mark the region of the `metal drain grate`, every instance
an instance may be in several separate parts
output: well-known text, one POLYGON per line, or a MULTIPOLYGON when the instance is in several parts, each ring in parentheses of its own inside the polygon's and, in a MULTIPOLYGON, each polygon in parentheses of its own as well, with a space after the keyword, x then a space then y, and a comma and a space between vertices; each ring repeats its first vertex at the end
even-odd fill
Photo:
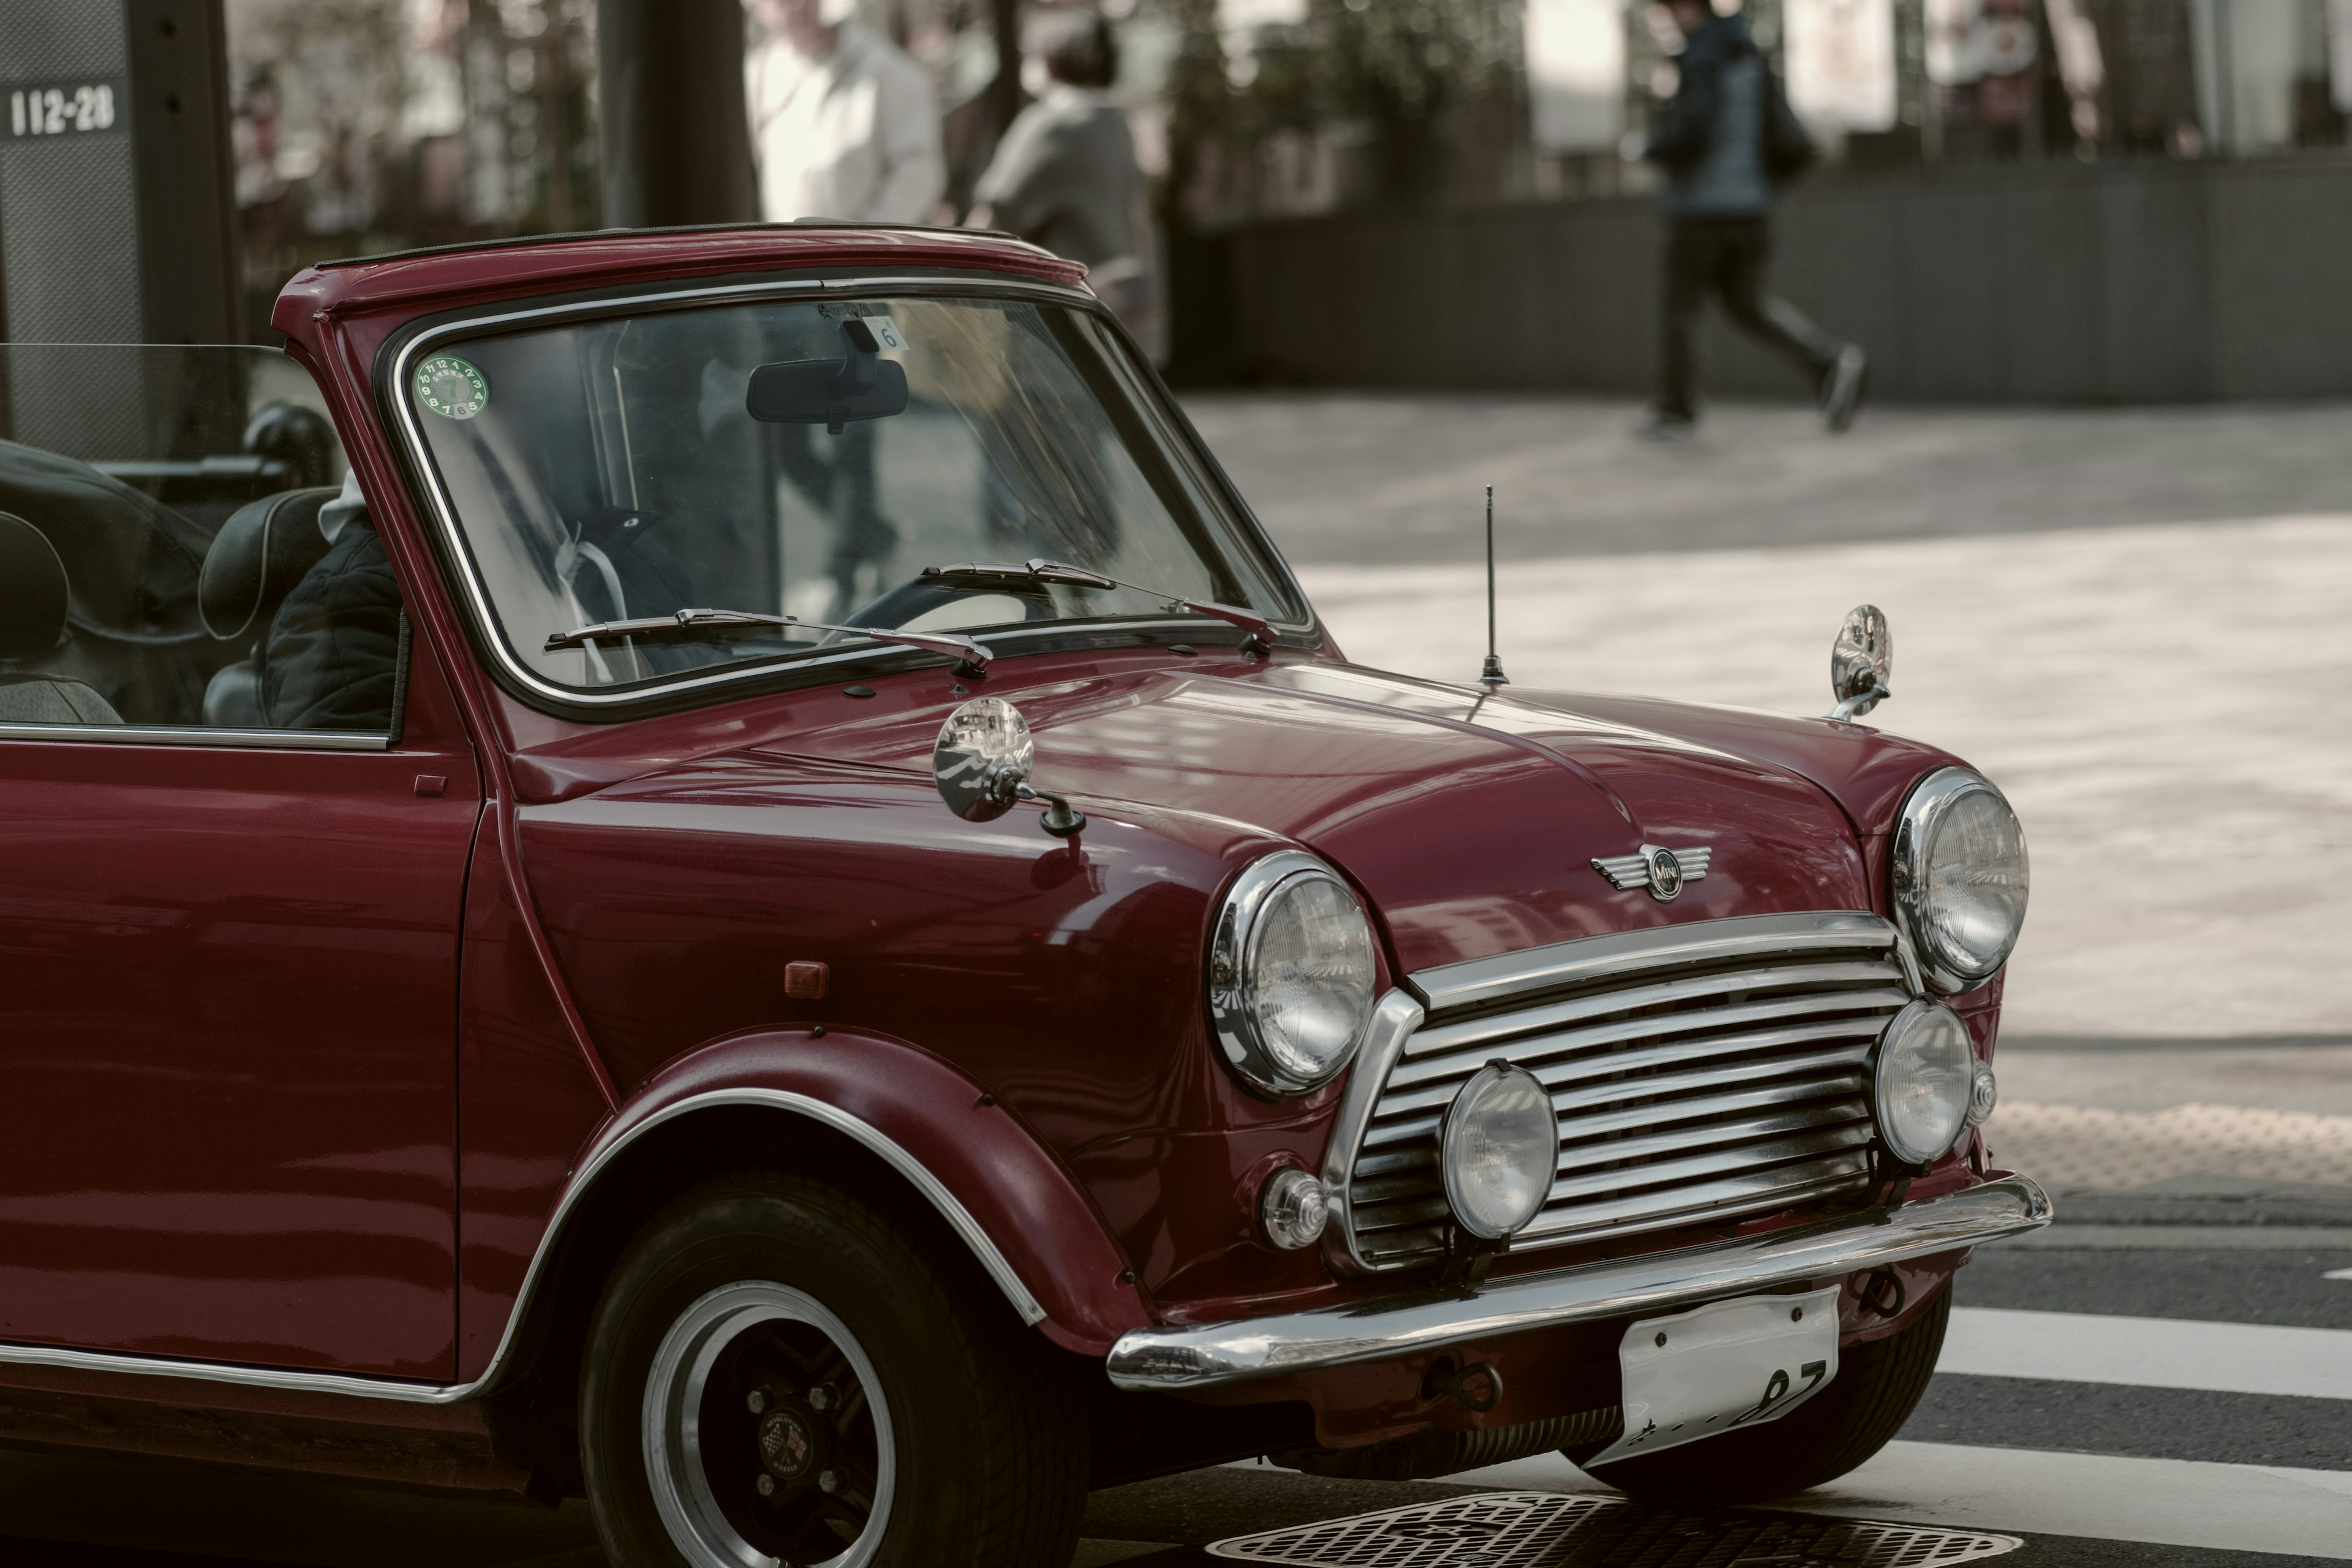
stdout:
POLYGON ((1937 1568, 2004 1554, 2023 1545, 2016 1537, 1923 1527, 1756 1511, 1723 1512, 1649 1507, 1612 1498, 1548 1493, 1492 1493, 1464 1497, 1226 1540, 1206 1549, 1214 1558, 1313 1568, 1937 1568))

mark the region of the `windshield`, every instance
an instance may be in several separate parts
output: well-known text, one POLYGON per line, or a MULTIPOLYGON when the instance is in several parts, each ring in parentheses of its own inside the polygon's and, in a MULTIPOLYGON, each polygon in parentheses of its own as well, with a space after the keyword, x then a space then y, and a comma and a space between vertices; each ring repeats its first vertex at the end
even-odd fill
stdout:
POLYGON ((740 627, 548 648, 549 639, 586 626, 711 607, 862 626, 992 635, 998 658, 1024 652, 1021 634, 1110 619, 1168 619, 1171 596, 1214 600, 1296 623, 1304 612, 1160 418, 1123 350, 1088 312, 1015 299, 900 297, 848 300, 778 300, 665 311, 443 342, 414 359, 404 386, 506 647, 526 672, 570 691, 614 691, 738 667, 899 653, 861 638, 789 626, 750 637, 740 627), (924 568, 1043 556, 1068 562, 1152 590, 924 579, 924 568))

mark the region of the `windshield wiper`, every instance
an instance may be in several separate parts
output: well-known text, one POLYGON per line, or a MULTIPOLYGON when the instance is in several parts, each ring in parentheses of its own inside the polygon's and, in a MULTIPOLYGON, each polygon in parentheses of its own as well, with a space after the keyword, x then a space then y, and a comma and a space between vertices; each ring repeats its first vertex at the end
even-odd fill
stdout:
POLYGON ((621 640, 713 639, 756 637, 782 628, 848 634, 954 658, 954 674, 964 679, 983 679, 994 656, 992 649, 970 638, 948 633, 917 633, 874 627, 834 626, 789 616, 770 616, 734 610, 688 607, 667 616, 593 624, 551 635, 543 647, 546 653, 621 640))
POLYGON ((1281 634, 1271 622, 1251 611, 1218 603, 1170 595, 1161 590, 1118 580, 1084 567, 1044 558, 1033 558, 1024 563, 968 563, 950 566, 924 568, 922 578, 984 587, 1016 582, 1059 584, 1103 590, 1123 588, 1164 600, 1171 610, 1181 609, 1219 619, 1245 631, 1242 651, 1262 657, 1271 652, 1281 634))

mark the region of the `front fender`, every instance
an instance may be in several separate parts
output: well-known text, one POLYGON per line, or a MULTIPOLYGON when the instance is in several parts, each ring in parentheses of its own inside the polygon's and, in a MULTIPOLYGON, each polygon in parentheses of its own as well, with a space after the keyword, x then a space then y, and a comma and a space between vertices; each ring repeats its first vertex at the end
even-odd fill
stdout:
POLYGON ((628 1147, 656 1126, 725 1106, 760 1105, 823 1125, 858 1142, 891 1166, 941 1215, 1022 1316, 1066 1350, 1101 1357, 1121 1335, 1152 1321, 1143 1299, 1108 1229, 1073 1178, 1003 1104, 941 1058, 903 1041, 870 1034, 796 1029, 734 1036, 681 1057, 647 1080, 585 1151, 565 1207, 628 1147))

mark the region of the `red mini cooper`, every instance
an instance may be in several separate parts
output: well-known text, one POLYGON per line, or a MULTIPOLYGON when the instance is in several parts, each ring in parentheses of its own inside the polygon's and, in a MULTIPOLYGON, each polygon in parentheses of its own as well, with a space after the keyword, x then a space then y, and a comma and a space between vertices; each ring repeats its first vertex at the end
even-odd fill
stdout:
POLYGON ((986 235, 806 226, 592 237, 383 256, 303 271, 275 308, 289 349, 0 348, 0 1382, 12 1436, 553 1496, 584 1493, 617 1564, 1066 1564, 1087 1489, 1252 1455, 1324 1476, 1426 1478, 1553 1449, 1634 1495, 1758 1500, 1845 1472, 1895 1433, 1930 1377, 1967 1249, 2049 1220, 2042 1191, 1985 1163, 2000 975, 2025 912, 2025 844, 2001 793, 1948 754, 1853 722, 1886 691, 1887 628, 1866 606, 1839 637, 1827 720, 1402 679, 1347 658, 1155 374, 1066 261, 986 235))

